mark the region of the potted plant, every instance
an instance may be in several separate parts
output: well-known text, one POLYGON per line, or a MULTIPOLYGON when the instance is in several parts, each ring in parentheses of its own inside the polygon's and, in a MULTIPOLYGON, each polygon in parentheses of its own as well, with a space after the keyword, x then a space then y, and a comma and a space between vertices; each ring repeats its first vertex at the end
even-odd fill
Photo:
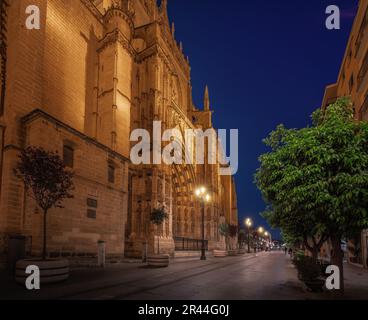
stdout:
POLYGON ((226 257, 228 254, 227 250, 228 246, 228 245, 229 225, 226 223, 221 223, 219 226, 219 234, 225 238, 225 250, 219 248, 215 250, 214 251, 213 253, 214 257, 226 257))
MULTIPOLYGON (((158 235, 157 238, 157 254, 149 255, 147 259, 147 262, 149 266, 154 267, 168 267, 170 258, 169 255, 165 254, 161 255, 160 252, 160 235, 158 235)), ((158 209, 154 209, 151 214, 150 219, 151 223, 157 227, 158 228, 169 218, 168 214, 166 212, 164 207, 158 209)))
POLYGON ((320 264, 319 266, 312 257, 305 256, 301 254, 294 257, 293 262, 296 267, 298 271, 298 278, 313 292, 323 292, 323 287, 325 283, 324 279, 322 277, 320 264))
POLYGON ((14 171, 15 175, 23 181, 27 194, 34 199, 43 212, 43 238, 42 259, 37 259, 21 260, 16 263, 16 278, 17 282, 23 282, 26 276, 25 271, 29 265, 36 265, 40 268, 41 283, 51 283, 61 281, 67 279, 69 275, 69 264, 68 260, 49 259, 47 256, 47 217, 48 213, 51 208, 63 208, 62 203, 64 199, 73 198, 71 191, 74 187, 72 182, 73 172, 67 169, 60 156, 56 153, 45 151, 44 149, 35 147, 28 147, 19 154, 19 161, 14 171))

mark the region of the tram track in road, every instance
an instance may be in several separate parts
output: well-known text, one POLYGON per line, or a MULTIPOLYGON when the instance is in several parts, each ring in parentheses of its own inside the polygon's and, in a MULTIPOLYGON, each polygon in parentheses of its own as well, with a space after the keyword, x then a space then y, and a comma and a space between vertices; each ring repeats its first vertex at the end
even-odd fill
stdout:
POLYGON ((189 268, 177 270, 170 272, 165 272, 155 276, 149 276, 149 281, 152 282, 159 282, 163 279, 174 278, 171 280, 165 281, 161 283, 153 285, 142 286, 138 289, 133 290, 120 295, 105 294, 110 290, 115 290, 121 287, 127 288, 143 282, 148 278, 147 274, 133 280, 124 281, 120 281, 117 283, 99 286, 65 295, 56 298, 59 300, 72 300, 85 299, 85 297, 92 296, 90 299, 98 297, 105 297, 110 300, 118 300, 143 292, 156 289, 158 288, 189 279, 192 277, 198 276, 231 266, 243 263, 250 260, 257 258, 257 256, 252 256, 248 257, 244 257, 240 259, 232 260, 225 259, 223 260, 214 262, 213 260, 208 262, 204 265, 202 264, 189 268), (175 278, 176 275, 184 273, 183 272, 188 274, 175 278))

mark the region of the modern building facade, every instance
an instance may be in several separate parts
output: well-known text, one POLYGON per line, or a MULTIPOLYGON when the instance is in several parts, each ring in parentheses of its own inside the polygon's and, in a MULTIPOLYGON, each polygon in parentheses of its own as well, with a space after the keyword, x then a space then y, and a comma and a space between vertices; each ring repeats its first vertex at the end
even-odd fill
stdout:
MULTIPOLYGON (((352 29, 338 78, 337 82, 326 87, 325 94, 323 99, 322 108, 326 108, 330 104, 336 101, 337 97, 350 97, 353 104, 356 121, 368 121, 368 0, 360 0, 358 11, 352 29)), ((368 229, 362 233, 360 241, 350 241, 347 247, 348 260, 354 263, 358 263, 368 268, 368 229)))
POLYGON ((159 236, 161 252, 174 254, 175 249, 193 249, 201 234, 200 206, 194 195, 195 187, 205 184, 213 196, 205 211, 205 235, 210 249, 224 246, 226 241, 218 234, 219 223, 237 224, 237 205, 234 177, 220 175, 221 164, 162 165, 133 165, 130 160, 130 151, 134 144, 129 141, 132 130, 141 128, 153 133, 153 121, 161 121, 162 131, 175 128, 182 132, 186 129, 213 129, 212 116, 208 88, 206 88, 203 108, 197 108, 192 101, 189 59, 185 57, 182 44, 175 41, 175 27, 169 24, 166 0, 162 0, 159 5, 153 0, 13 0, 2 2, 1 67, 0 150, 0 252, 5 255, 9 236, 22 235, 27 237, 27 252, 34 254, 40 253, 42 237, 42 215, 36 204, 26 193, 21 182, 13 174, 19 151, 28 146, 39 146, 59 153, 75 173, 74 199, 65 200, 64 209, 55 209, 49 214, 48 227, 49 252, 53 255, 75 256, 96 254, 98 240, 105 241, 108 256, 141 257, 143 244, 148 243, 149 252, 153 252, 159 236), (41 26, 39 30, 28 30, 25 25, 26 7, 35 4, 40 10, 41 26), (151 211, 164 205, 170 217, 160 229, 149 223, 151 211), (181 247, 182 243, 191 244, 181 247))

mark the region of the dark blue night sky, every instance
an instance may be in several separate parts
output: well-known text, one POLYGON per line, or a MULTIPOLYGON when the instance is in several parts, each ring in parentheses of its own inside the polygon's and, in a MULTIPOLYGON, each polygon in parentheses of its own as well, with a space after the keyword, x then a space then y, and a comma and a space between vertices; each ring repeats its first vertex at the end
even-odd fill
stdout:
MULTIPOLYGON (((194 101, 198 107, 202 107, 205 83, 209 85, 212 108, 215 110, 214 121, 216 127, 226 129, 239 129, 240 168, 236 177, 237 185, 239 218, 252 217, 256 224, 270 228, 260 215, 265 206, 260 193, 253 182, 253 176, 258 166, 258 157, 267 150, 262 141, 278 124, 283 123, 289 127, 298 128, 308 124, 311 113, 320 106, 326 85, 335 82, 337 77, 357 7, 358 0, 267 0, 261 1, 235 0, 229 1, 207 0, 168 0, 170 19, 175 22, 176 39, 183 42, 185 54, 189 56, 192 69, 192 78, 194 101), (328 31, 325 27, 326 16, 325 12, 327 5, 339 5, 342 14, 341 30, 328 31)), ((278 231, 273 231, 274 237, 279 238, 278 231)))

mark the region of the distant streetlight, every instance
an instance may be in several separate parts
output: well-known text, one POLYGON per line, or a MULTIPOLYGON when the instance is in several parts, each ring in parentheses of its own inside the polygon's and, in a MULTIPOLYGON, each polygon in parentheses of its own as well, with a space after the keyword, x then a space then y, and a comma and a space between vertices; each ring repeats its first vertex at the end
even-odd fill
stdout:
POLYGON ((257 231, 258 233, 260 238, 258 242, 260 241, 263 248, 263 242, 262 244, 263 240, 262 242, 262 236, 264 235, 265 229, 263 227, 259 227, 257 231))
POLYGON ((250 229, 253 223, 251 219, 249 218, 248 217, 245 221, 245 224, 248 230, 248 253, 250 253, 250 229))
POLYGON ((196 189, 195 192, 196 197, 200 200, 201 205, 202 217, 202 241, 201 256, 201 260, 206 260, 205 235, 205 218, 204 220, 205 212, 205 204, 210 202, 211 200, 211 196, 207 193, 207 189, 203 186, 196 189))
POLYGON ((271 247, 272 241, 272 237, 271 233, 266 231, 264 234, 266 238, 267 236, 269 244, 271 247))

